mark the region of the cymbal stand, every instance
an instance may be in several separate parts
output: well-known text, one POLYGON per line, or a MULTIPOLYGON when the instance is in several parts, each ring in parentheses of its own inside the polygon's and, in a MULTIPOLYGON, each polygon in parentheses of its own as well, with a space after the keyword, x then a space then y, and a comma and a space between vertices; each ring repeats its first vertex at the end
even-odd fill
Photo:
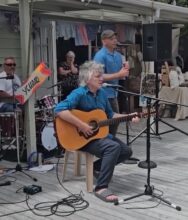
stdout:
POLYGON ((122 204, 127 201, 132 199, 140 197, 146 195, 156 198, 174 208, 178 211, 181 211, 181 207, 174 204, 158 195, 157 196, 154 192, 154 186, 151 186, 150 181, 150 173, 152 168, 156 168, 157 166, 158 165, 154 162, 150 160, 150 145, 151 147, 150 140, 150 126, 151 102, 151 98, 147 98, 147 110, 148 114, 147 121, 147 131, 146 150, 146 161, 142 161, 138 163, 138 166, 141 168, 147 169, 147 183, 145 186, 145 190, 144 192, 130 197, 125 199, 114 202, 114 205, 117 205, 122 204))
POLYGON ((19 122, 18 111, 15 107, 14 111, 15 127, 16 135, 16 139, 17 155, 17 162, 16 171, 21 171, 22 169, 20 163, 20 149, 19 134, 19 122))

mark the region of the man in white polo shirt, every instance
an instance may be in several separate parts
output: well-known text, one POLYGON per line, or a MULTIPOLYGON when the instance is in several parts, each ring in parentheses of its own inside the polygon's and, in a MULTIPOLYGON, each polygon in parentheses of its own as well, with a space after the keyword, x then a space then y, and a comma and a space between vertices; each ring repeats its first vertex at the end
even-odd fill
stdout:
POLYGON ((14 96, 14 92, 21 86, 21 82, 18 76, 15 74, 16 64, 14 57, 6 57, 5 59, 4 57, 3 70, 4 68, 3 72, 0 73, 0 112, 13 112, 14 110, 14 101, 15 103, 14 96))

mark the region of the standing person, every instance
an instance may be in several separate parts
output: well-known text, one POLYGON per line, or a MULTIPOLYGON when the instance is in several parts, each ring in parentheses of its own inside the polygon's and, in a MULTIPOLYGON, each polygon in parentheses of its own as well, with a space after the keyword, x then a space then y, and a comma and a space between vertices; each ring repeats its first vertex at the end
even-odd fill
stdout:
MULTIPOLYGON (((72 91, 70 95, 68 95, 66 99, 60 102, 55 108, 55 112, 57 116, 75 126, 79 132, 83 133, 86 138, 91 136, 95 132, 89 124, 84 122, 76 116, 72 114, 70 110, 75 109, 87 112, 94 110, 99 109, 103 110, 106 114, 108 119, 121 117, 125 115, 113 112, 110 104, 103 88, 101 88, 103 83, 103 65, 97 63, 92 61, 84 63, 80 68, 79 77, 80 87, 72 91)), ((115 165, 122 162, 127 159, 132 155, 132 150, 127 145, 117 138, 110 134, 103 138, 93 140, 85 145, 81 150, 88 152, 94 155, 100 159, 94 162, 94 174, 98 174, 96 186, 94 192, 96 196, 103 200, 107 202, 114 202, 119 198, 111 192, 108 188, 111 179, 114 171, 115 165)), ((131 121, 137 122, 139 118, 135 118, 131 121)), ((74 138, 73 134, 70 134, 72 139, 74 138)))
MULTIPOLYGON (((101 39, 103 47, 97 52, 93 60, 104 65, 104 75, 103 77, 104 81, 108 81, 111 84, 118 85, 119 83, 119 79, 123 79, 127 76, 129 75, 129 70, 127 65, 124 66, 122 60, 122 55, 118 52, 116 51, 117 43, 117 39, 116 34, 114 31, 110 30, 104 30, 101 35, 101 39)), ((119 108, 118 101, 117 97, 118 93, 116 89, 111 87, 109 87, 104 89, 114 112, 119 112, 119 108)), ((117 131, 118 125, 112 125, 114 126, 110 126, 110 133, 114 135, 115 135, 117 131)))
POLYGON ((75 53, 72 51, 68 51, 66 55, 66 61, 59 64, 58 71, 58 81, 61 82, 62 82, 60 89, 61 91, 61 98, 62 100, 65 99, 68 94, 74 89, 78 87, 78 67, 76 63, 75 65, 75 53))
POLYGON ((2 97, 7 99, 6 103, 5 101, 4 103, 3 98, 0 102, 0 112, 13 112, 15 107, 13 102, 14 102, 15 97, 13 97, 15 91, 21 86, 21 82, 19 78, 15 73, 16 65, 15 58, 13 57, 6 57, 5 59, 4 57, 3 72, 0 73, 0 78, 2 78, 4 79, 0 79, 0 101, 2 97), (10 102, 8 101, 9 99, 10 101, 10 102), (3 77, 7 77, 5 78, 3 77), (14 93, 13 91, 14 89, 14 93))

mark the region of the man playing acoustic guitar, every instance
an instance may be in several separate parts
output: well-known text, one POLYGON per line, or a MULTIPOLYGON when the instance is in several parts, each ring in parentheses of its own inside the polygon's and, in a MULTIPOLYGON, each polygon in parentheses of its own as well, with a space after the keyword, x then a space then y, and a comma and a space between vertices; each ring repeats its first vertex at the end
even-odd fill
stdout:
MULTIPOLYGON (((103 65, 91 61, 87 61, 80 68, 79 77, 80 83, 80 87, 72 91, 65 100, 61 101, 55 108, 56 117, 60 123, 57 123, 56 130, 60 130, 57 135, 60 140, 60 144, 66 149, 70 148, 74 149, 78 149, 89 152, 99 158, 98 160, 94 162, 94 174, 98 174, 97 183, 94 192, 97 197, 107 202, 113 202, 118 200, 118 197, 111 192, 108 187, 114 171, 115 165, 129 159, 132 154, 132 150, 127 145, 117 138, 108 133, 109 129, 108 122, 112 124, 116 122, 125 121, 128 119, 126 115, 115 113, 112 110, 109 102, 102 87, 103 81, 103 65), (100 122, 101 118, 100 119, 101 112, 104 112, 107 120, 100 122), (71 136, 63 138, 64 133, 69 131, 71 136), (61 123, 67 126, 64 130, 63 126, 58 129, 58 124, 62 124, 61 123), (91 120, 89 123, 88 119, 87 115, 91 115, 91 120), (85 112, 80 118, 79 113, 85 112)), ((133 122, 137 122, 140 120, 134 112, 130 118, 133 122)))

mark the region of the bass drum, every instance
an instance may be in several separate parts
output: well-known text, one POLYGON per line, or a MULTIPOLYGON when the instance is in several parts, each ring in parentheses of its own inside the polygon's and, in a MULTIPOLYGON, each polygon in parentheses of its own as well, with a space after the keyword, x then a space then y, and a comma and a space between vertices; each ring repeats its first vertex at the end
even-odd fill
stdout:
POLYGON ((47 150, 50 151, 56 148, 57 147, 57 143, 55 135, 54 126, 55 125, 51 122, 49 123, 47 123, 44 127, 41 134, 41 139, 43 147, 47 150))
MULTIPOLYGON (((14 112, 3 112, 5 113, 0 113, 0 136, 2 139, 3 140, 13 140, 16 136, 16 125, 15 116, 14 112)), ((21 112, 17 112, 18 121, 19 125, 19 136, 23 136, 23 120, 21 112)))

